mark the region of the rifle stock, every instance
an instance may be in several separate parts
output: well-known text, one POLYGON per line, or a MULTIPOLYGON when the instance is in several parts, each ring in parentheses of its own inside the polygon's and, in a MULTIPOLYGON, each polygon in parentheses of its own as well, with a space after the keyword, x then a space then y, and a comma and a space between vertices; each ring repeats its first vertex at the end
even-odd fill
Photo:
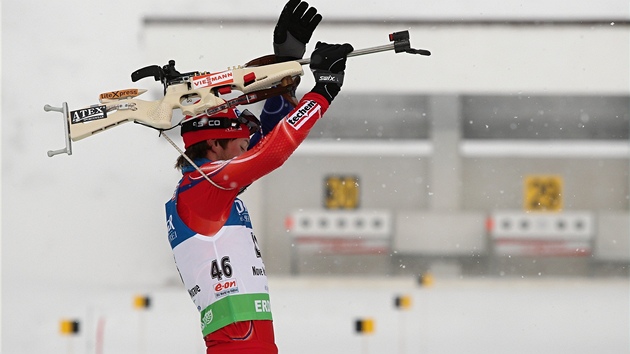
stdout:
POLYGON ((172 111, 179 108, 185 116, 195 116, 227 102, 214 93, 218 87, 228 87, 245 93, 249 93, 268 88, 280 83, 283 78, 303 75, 302 65, 294 61, 255 67, 238 67, 219 73, 200 76, 206 80, 202 82, 196 82, 192 77, 190 81, 168 86, 162 99, 154 101, 147 101, 132 97, 127 97, 119 99, 106 99, 101 107, 105 106, 107 112, 105 117, 89 120, 74 119, 73 114, 77 114, 98 106, 94 105, 70 112, 66 116, 70 129, 70 137, 72 141, 77 141, 127 122, 138 122, 159 129, 172 129, 172 111), (208 76, 217 75, 224 78, 213 84, 208 76), (195 97, 195 102, 189 104, 185 103, 188 97, 195 97))

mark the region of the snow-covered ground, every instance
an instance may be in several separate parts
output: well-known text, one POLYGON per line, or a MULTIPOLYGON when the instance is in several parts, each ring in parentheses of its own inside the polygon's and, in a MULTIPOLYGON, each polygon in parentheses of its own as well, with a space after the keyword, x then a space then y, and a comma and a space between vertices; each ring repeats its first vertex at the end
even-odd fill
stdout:
MULTIPOLYGON (((630 351, 629 280, 624 278, 506 279, 435 279, 433 286, 422 287, 412 278, 310 278, 276 278, 272 276, 270 281, 277 342, 281 353, 510 353, 625 353, 630 351), (373 319, 376 330, 368 336, 355 333, 356 319, 373 319), (409 296, 413 304, 406 312, 395 308, 394 300, 401 295, 409 296)), ((75 287, 50 285, 35 289, 28 286, 23 290, 3 293, 3 354, 58 353, 144 354, 171 353, 205 353, 197 323, 197 314, 184 289, 178 287, 155 289, 113 289, 83 288, 77 283, 75 287), (80 320, 81 333, 74 337, 61 336, 58 323, 64 318, 80 320), (137 310, 132 306, 135 295, 148 295, 153 305, 147 310, 137 310)))

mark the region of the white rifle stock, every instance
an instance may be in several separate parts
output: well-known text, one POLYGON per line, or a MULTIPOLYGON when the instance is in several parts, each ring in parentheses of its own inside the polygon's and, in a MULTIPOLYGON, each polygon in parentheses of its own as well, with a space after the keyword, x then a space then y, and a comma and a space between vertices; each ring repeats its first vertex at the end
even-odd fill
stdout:
MULTIPOLYGON (((169 62, 170 68, 166 67, 160 71, 159 67, 155 66, 161 74, 154 74, 152 66, 140 70, 150 69, 148 74, 144 71, 138 78, 154 76, 155 80, 161 80, 165 87, 164 98, 154 101, 148 101, 135 98, 147 90, 129 89, 101 94, 100 103, 69 112, 65 101, 61 108, 45 106, 44 111, 58 111, 64 115, 65 125, 66 145, 64 149, 48 151, 48 157, 63 153, 72 154, 71 143, 130 121, 149 126, 161 130, 172 129, 172 110, 179 108, 185 116, 196 116, 226 104, 226 101, 217 95, 221 88, 235 89, 246 94, 267 89, 279 84, 285 79, 303 75, 302 65, 310 64, 310 59, 300 60, 254 66, 235 67, 219 73, 200 72, 181 74, 174 69, 174 62, 169 62), (174 71, 175 76, 167 76, 174 71), (215 76, 216 82, 210 79, 215 76)), ((391 50, 413 54, 430 55, 430 51, 414 49, 410 47, 408 30, 390 34, 389 39, 393 42, 387 45, 357 50, 350 53, 349 57, 391 50)))
MULTIPOLYGON (((169 85, 162 100, 148 101, 132 97, 128 97, 117 99, 102 99, 103 105, 94 105, 70 112, 65 112, 47 105, 47 111, 61 111, 66 117, 69 128, 69 138, 73 141, 77 141, 126 122, 138 122, 159 129, 171 129, 172 110, 180 108, 183 114, 193 116, 202 113, 208 109, 221 105, 227 101, 216 96, 212 91, 215 87, 226 86, 225 82, 216 84, 212 84, 199 88, 192 88, 192 77, 190 81, 169 85), (78 115, 80 111, 106 106, 108 110, 115 110, 106 114, 104 118, 83 121, 81 116, 72 117, 72 114, 78 115), (191 104, 182 103, 188 97, 198 97, 198 101, 191 104)), ((302 65, 294 61, 256 67, 236 68, 221 72, 232 77, 230 84, 233 89, 246 93, 270 87, 279 83, 283 78, 288 76, 293 77, 303 75, 302 65), (254 74, 257 79, 250 84, 245 84, 245 76, 254 74)), ((61 154, 66 151, 56 151, 61 154)))

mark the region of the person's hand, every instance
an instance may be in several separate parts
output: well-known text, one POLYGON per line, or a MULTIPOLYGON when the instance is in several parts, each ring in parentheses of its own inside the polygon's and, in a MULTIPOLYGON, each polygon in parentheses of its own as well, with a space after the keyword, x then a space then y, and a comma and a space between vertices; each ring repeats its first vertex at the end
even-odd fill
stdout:
POLYGON ((273 35, 273 41, 274 53, 278 62, 301 59, 306 51, 306 45, 309 41, 315 29, 322 19, 322 15, 318 14, 316 8, 310 7, 308 3, 298 0, 290 0, 284 7, 276 24, 273 35))
POLYGON ((316 84, 312 91, 320 94, 326 98, 330 104, 339 92, 343 82, 346 65, 347 55, 355 49, 349 44, 330 44, 319 42, 316 45, 315 50, 311 55, 310 68, 314 75, 316 84))

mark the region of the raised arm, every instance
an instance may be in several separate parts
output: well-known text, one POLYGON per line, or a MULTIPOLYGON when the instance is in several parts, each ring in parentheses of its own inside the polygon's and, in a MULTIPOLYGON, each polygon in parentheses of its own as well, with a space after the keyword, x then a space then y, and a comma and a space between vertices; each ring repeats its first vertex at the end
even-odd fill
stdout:
MULTIPOLYGON (((319 42, 311 57, 311 68, 315 74, 316 83, 312 90, 303 97, 295 108, 279 122, 269 135, 265 136, 255 147, 242 155, 231 160, 214 162, 203 166, 202 171, 211 177, 212 181, 222 188, 233 190, 241 188, 269 173, 282 165, 306 137, 313 126, 323 115, 341 88, 346 62, 347 54, 351 52, 353 48, 350 44, 334 45, 319 42)), ((191 178, 196 179, 204 177, 197 171, 192 173, 191 178)))

